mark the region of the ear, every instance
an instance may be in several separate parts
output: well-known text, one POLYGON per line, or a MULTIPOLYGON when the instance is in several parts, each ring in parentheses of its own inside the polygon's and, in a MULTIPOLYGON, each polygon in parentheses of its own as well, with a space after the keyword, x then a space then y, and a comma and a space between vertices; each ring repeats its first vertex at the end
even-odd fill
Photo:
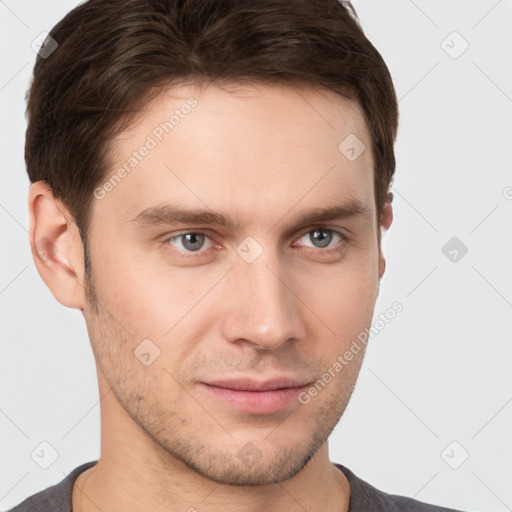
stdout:
POLYGON ((379 239, 379 280, 381 279, 385 271, 386 267, 386 262, 381 246, 381 241, 383 232, 388 230, 393 220, 393 212, 391 203, 394 195, 390 192, 383 206, 380 228, 381 228, 381 235, 379 239))
POLYGON ((30 227, 29 231, 30 243, 35 264, 40 275, 56 299, 65 306, 83 310, 85 303, 85 291, 82 285, 84 272, 83 263, 83 247, 78 230, 69 213, 61 201, 55 199, 48 185, 42 181, 37 181, 30 186, 28 198, 28 206, 30 227))

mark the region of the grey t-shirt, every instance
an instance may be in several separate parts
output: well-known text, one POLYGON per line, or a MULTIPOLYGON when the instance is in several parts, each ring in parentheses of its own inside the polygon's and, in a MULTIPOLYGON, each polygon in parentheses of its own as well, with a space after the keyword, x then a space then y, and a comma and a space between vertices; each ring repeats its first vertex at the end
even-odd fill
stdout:
MULTIPOLYGON (((453 510, 423 503, 410 498, 392 495, 380 491, 359 478, 347 468, 339 464, 335 464, 345 475, 350 485, 351 492, 349 506, 349 512, 458 512, 453 510)), ((91 461, 76 468, 64 479, 59 483, 29 497, 8 512, 72 512, 72 490, 74 482, 80 473, 95 465, 98 461, 91 461)))

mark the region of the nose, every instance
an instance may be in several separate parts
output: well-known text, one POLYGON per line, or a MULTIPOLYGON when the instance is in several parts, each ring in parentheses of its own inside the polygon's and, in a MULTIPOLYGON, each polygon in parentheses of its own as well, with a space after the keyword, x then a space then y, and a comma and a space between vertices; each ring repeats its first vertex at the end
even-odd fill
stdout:
POLYGON ((224 309, 223 335, 229 342, 248 345, 261 350, 275 350, 282 346, 288 345, 304 338, 306 330, 301 313, 302 300, 294 293, 293 280, 278 257, 273 256, 269 248, 255 261, 250 264, 240 259, 236 261, 234 267, 227 277, 228 297, 224 309))

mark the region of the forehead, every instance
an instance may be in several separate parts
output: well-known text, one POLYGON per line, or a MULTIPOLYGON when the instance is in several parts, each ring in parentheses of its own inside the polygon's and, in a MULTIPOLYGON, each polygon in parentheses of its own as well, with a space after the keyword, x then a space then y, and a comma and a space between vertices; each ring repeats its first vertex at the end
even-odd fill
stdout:
POLYGON ((238 218, 265 217, 267 213, 288 211, 294 206, 323 206, 327 202, 335 203, 344 198, 355 199, 373 209, 373 167, 370 136, 359 106, 353 101, 326 89, 310 85, 288 84, 271 85, 254 83, 242 85, 209 85, 203 89, 192 85, 174 86, 162 92, 145 105, 130 127, 115 138, 111 146, 112 165, 101 187, 108 189, 101 200, 95 199, 94 210, 101 216, 108 214, 121 223, 146 207, 167 201, 227 211, 235 210, 238 218))

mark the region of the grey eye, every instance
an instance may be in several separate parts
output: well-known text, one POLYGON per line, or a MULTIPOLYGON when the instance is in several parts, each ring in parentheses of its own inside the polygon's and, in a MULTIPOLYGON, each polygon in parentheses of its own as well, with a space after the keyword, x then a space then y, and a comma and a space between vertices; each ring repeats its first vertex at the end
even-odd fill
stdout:
POLYGON ((168 239, 168 243, 174 244, 179 242, 178 249, 188 252, 196 252, 203 248, 205 244, 205 241, 209 238, 206 234, 190 232, 188 233, 183 233, 172 237, 168 239))
POLYGON ((200 249, 204 245, 204 241, 205 237, 201 234, 192 233, 188 233, 180 236, 183 241, 183 245, 187 250, 196 251, 200 249))
POLYGON ((301 237, 303 239, 307 237, 304 241, 304 245, 312 246, 318 249, 323 249, 332 245, 333 245, 343 239, 342 235, 336 231, 331 230, 333 229, 321 228, 317 228, 307 233, 301 237), (334 239, 334 244, 332 243, 334 239))
POLYGON ((317 229, 309 233, 310 240, 314 243, 316 247, 323 248, 329 246, 329 245, 333 238, 332 231, 325 229, 317 229))

